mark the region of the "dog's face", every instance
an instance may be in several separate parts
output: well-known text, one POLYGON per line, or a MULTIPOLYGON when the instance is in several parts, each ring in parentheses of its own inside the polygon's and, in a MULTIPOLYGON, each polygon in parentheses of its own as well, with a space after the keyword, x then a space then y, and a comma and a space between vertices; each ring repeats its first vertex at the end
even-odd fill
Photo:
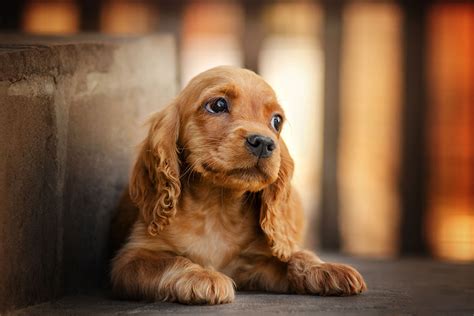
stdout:
POLYGON ((206 179, 220 186, 249 191, 258 191, 277 180, 282 158, 280 134, 284 120, 284 113, 277 101, 274 93, 270 86, 260 77, 251 71, 226 67, 218 67, 201 74, 192 80, 179 97, 183 102, 178 101, 181 122, 178 142, 182 148, 186 162, 186 167, 200 174, 206 179))

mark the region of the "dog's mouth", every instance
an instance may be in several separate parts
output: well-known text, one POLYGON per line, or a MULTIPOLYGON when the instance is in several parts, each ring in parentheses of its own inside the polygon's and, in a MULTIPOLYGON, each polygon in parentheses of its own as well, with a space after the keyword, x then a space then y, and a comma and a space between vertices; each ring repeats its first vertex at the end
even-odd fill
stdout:
POLYGON ((254 178, 267 179, 269 176, 258 163, 252 167, 244 168, 236 168, 228 170, 217 170, 207 163, 203 162, 202 165, 203 169, 211 173, 218 174, 222 174, 227 176, 243 178, 254 178))

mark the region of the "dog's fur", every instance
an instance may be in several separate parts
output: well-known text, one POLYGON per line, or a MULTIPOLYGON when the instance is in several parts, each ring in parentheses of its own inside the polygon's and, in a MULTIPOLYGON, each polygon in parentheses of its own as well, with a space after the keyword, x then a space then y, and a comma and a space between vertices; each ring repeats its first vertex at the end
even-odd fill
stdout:
POLYGON ((360 293, 366 289, 363 277, 354 269, 347 265, 324 263, 315 254, 300 247, 303 237, 303 221, 301 205, 297 194, 291 185, 293 163, 283 139, 270 123, 274 113, 285 117, 272 89, 263 79, 251 71, 230 67, 217 67, 197 75, 169 106, 152 117, 148 135, 142 144, 131 178, 128 195, 124 196, 124 207, 116 228, 122 238, 129 233, 129 239, 114 258, 112 264, 111 279, 114 292, 122 298, 174 301, 189 304, 219 304, 234 301, 234 288, 245 290, 258 290, 282 293, 301 293, 323 295, 350 295, 360 293), (262 158, 252 155, 245 145, 246 137, 251 134, 259 134, 273 139, 277 145, 270 157, 262 158), (219 97, 225 97, 229 105, 229 112, 215 114, 207 112, 204 106, 219 97), (131 220, 135 224, 129 229, 131 220))

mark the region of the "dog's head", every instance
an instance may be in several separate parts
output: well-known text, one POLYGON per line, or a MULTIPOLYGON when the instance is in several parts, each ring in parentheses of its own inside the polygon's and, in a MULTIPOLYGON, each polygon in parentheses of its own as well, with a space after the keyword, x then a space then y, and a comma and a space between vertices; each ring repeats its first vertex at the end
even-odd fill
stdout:
POLYGON ((284 247, 274 241, 285 237, 274 236, 285 232, 277 227, 285 224, 278 214, 288 201, 290 189, 290 182, 293 170, 293 163, 280 133, 285 120, 285 115, 272 89, 261 77, 248 70, 231 67, 217 67, 204 72, 193 78, 172 103, 163 110, 152 117, 148 136, 145 140, 133 172, 130 187, 131 197, 141 210, 142 216, 149 225, 148 230, 151 235, 156 235, 175 213, 181 189, 181 175, 189 171, 197 173, 205 180, 219 186, 242 191, 260 192, 262 208, 260 218, 262 229, 266 232, 270 242, 277 248, 284 247))

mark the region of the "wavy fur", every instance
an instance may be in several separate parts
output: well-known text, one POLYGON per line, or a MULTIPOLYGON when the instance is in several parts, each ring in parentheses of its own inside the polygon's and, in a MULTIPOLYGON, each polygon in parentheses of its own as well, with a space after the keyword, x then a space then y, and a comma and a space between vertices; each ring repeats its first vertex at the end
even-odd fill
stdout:
POLYGON ((148 135, 141 145, 129 185, 129 197, 125 196, 119 216, 114 222, 120 225, 117 240, 129 239, 118 252, 112 262, 111 279, 114 293, 121 298, 155 301, 171 301, 189 304, 219 304, 234 301, 234 289, 324 295, 349 295, 361 293, 367 287, 357 270, 345 265, 324 263, 313 253, 302 248, 304 226, 303 213, 298 196, 291 183, 294 168, 292 159, 278 129, 270 123, 276 113, 284 119, 284 113, 269 85, 252 71, 229 67, 217 67, 203 73, 194 78, 168 107, 151 117, 148 135), (248 136, 256 134, 271 139, 275 145, 271 154, 265 157, 251 153, 247 143, 248 136), (225 98, 229 109, 221 113, 211 113, 207 107, 218 98, 225 98))

